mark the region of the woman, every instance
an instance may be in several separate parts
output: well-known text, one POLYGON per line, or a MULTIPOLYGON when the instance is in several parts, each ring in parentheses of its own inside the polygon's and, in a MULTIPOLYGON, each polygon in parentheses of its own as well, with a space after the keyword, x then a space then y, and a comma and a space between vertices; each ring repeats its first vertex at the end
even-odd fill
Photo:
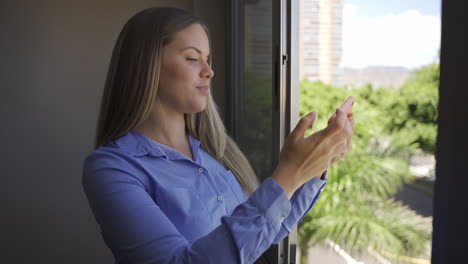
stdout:
POLYGON ((280 155, 280 161, 272 176, 259 184, 250 164, 231 138, 227 135, 210 92, 210 81, 214 74, 211 65, 209 33, 205 25, 192 15, 180 9, 172 8, 151 8, 139 12, 126 23, 115 45, 104 91, 98 125, 95 151, 86 158, 83 171, 83 185, 92 210, 101 228, 104 240, 115 256, 117 263, 252 263, 271 245, 283 239, 313 205, 326 181, 319 178, 330 165, 342 158, 350 149, 353 130, 353 119, 338 109, 335 121, 324 129, 304 139, 304 134, 315 118, 314 112, 301 119, 297 126, 288 137, 280 155))

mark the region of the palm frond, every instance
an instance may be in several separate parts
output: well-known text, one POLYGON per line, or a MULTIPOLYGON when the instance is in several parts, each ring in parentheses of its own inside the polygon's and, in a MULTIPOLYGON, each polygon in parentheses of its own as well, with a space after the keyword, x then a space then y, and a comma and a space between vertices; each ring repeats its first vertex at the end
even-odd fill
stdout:
MULTIPOLYGON (((358 201, 350 199, 341 203, 339 207, 333 210, 325 210, 325 208, 316 208, 309 213, 301 224, 299 229, 300 235, 302 240, 310 241, 311 244, 301 245, 306 248, 311 245, 318 244, 325 244, 326 240, 330 239, 337 243, 346 250, 352 253, 361 253, 370 247, 377 251, 386 251, 397 255, 408 254, 418 254, 425 253, 427 242, 431 235, 431 218, 426 218, 418 215, 413 211, 400 203, 393 200, 384 200, 374 197, 375 198, 363 201, 358 201)), ((322 200, 320 204, 327 203, 322 200)))

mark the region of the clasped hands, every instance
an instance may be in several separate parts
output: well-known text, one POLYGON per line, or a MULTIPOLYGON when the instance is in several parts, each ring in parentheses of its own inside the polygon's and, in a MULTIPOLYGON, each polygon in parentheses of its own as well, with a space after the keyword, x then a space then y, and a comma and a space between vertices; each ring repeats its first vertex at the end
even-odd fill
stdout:
POLYGON ((288 135, 280 153, 278 165, 273 173, 272 177, 286 192, 290 199, 294 192, 302 185, 306 182, 315 177, 320 177, 325 170, 338 161, 344 158, 348 152, 352 150, 352 136, 354 132, 354 118, 352 113, 347 114, 338 107, 334 120, 329 123, 327 127, 307 137, 304 137, 306 130, 313 125, 317 115, 314 111, 301 119, 292 132, 288 135))

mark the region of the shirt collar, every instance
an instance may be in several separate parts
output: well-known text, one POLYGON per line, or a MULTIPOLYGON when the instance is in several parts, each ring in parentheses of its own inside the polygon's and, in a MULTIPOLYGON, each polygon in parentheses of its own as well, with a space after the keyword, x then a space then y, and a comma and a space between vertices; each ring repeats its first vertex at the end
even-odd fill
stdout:
MULTIPOLYGON (((128 153, 134 156, 140 156, 149 155, 158 157, 163 156, 170 159, 176 159, 181 158, 182 154, 167 146, 153 140, 149 138, 140 132, 135 130, 132 130, 113 141, 115 144, 128 153)), ((192 150, 194 156, 198 155, 198 150, 200 146, 200 142, 197 138, 193 137, 191 133, 188 131, 189 142, 191 146, 192 150)))

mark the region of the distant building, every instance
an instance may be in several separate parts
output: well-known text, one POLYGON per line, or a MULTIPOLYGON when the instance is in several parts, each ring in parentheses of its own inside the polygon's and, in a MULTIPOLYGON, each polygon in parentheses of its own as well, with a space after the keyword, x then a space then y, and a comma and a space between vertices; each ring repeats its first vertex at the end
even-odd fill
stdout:
POLYGON ((336 84, 340 83, 341 71, 339 67, 342 55, 342 46, 343 0, 300 0, 300 33, 300 53, 301 63, 299 73, 301 79, 307 78, 312 81, 320 80, 329 84, 336 84))

